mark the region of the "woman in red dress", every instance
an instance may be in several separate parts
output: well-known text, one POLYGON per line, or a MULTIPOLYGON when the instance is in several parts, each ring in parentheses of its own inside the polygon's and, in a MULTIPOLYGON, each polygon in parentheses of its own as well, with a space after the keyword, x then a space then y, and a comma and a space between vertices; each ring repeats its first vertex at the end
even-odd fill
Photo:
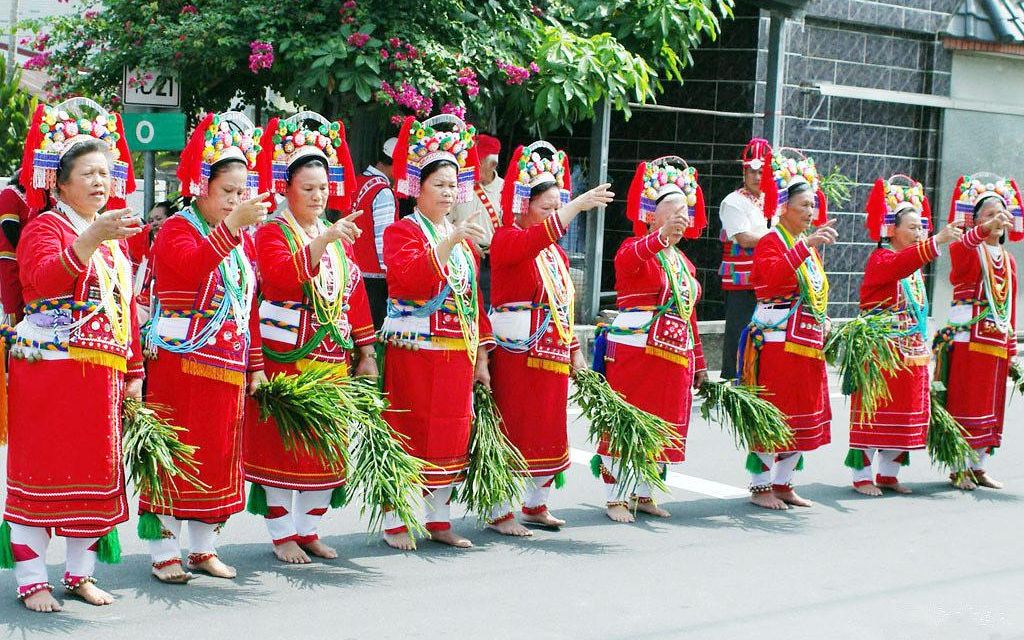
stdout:
MULTIPOLYGON (((684 238, 697 238, 706 224, 703 197, 695 171, 681 158, 669 156, 638 164, 627 201, 627 215, 633 223, 634 236, 621 245, 615 256, 616 288, 618 314, 603 340, 607 340, 603 360, 609 384, 634 406, 662 418, 676 429, 673 446, 664 450, 658 460, 662 470, 684 461, 693 390, 706 379, 706 367, 694 310, 701 293, 694 265, 676 245, 684 238)), ((601 461, 600 474, 607 487, 606 515, 616 522, 633 523, 636 510, 662 518, 671 515, 655 503, 649 486, 623 487, 615 479, 615 454, 604 440, 597 446, 601 461), (629 502, 622 499, 631 490, 629 502)))
POLYGON ((151 250, 154 274, 153 315, 146 337, 149 365, 148 401, 166 409, 165 418, 186 430, 179 435, 183 443, 197 447, 198 477, 205 487, 195 487, 176 478, 172 485, 173 500, 170 504, 156 503, 147 495, 140 496, 141 518, 159 517, 163 537, 149 542, 155 577, 166 582, 184 582, 191 576, 182 570, 180 537, 183 521, 187 523, 189 546, 189 568, 218 577, 233 578, 236 572, 217 557, 215 537, 230 515, 244 509, 241 439, 245 392, 265 381, 256 307, 256 284, 252 235, 244 228, 264 221, 267 211, 266 194, 257 195, 258 177, 254 171, 261 132, 241 113, 208 114, 195 130, 182 156, 178 171, 183 195, 195 197, 189 208, 165 222, 151 250))
POLYGON ((827 221, 824 195, 820 191, 813 160, 783 149, 789 156, 770 156, 761 182, 765 195, 765 215, 770 218, 778 209, 779 223, 756 245, 751 278, 758 302, 739 357, 742 382, 763 387, 762 396, 777 406, 786 417, 793 436, 793 446, 784 450, 749 452, 746 466, 751 475, 751 501, 758 506, 771 509, 786 509, 790 506, 811 506, 811 502, 797 495, 791 483, 794 472, 802 466, 803 454, 830 443, 830 409, 827 374, 822 350, 828 329, 828 281, 818 250, 821 246, 834 243, 838 236, 832 219, 827 221), (812 224, 820 226, 811 232, 812 224))
MULTIPOLYGON (((487 348, 491 341, 489 323, 480 303, 477 276, 479 259, 467 241, 481 241, 483 230, 472 222, 450 223, 446 217, 454 203, 468 201, 475 178, 474 129, 452 115, 441 115, 419 123, 410 117, 404 122, 394 154, 394 171, 399 195, 416 199, 415 213, 389 226, 384 235, 384 259, 389 296, 388 309, 381 336, 387 341, 384 364, 384 390, 391 404, 384 417, 400 435, 409 453, 424 460, 423 479, 426 489, 426 527, 432 540, 461 548, 472 546, 470 541, 451 531, 449 502, 454 485, 463 479, 468 460, 468 447, 472 416, 472 386, 475 379, 489 385, 487 348)), ((384 537, 388 545, 405 551, 414 548, 408 531, 393 514, 386 514, 384 537)))
MULTIPOLYGON (((257 232, 255 240, 261 297, 259 313, 266 376, 293 375, 311 367, 325 367, 348 376, 352 350, 359 348, 360 357, 355 374, 377 377, 374 355, 374 330, 361 274, 351 254, 351 246, 359 231, 351 215, 329 226, 322 220, 326 208, 349 211, 355 176, 341 122, 332 123, 317 114, 305 112, 280 121, 271 120, 264 135, 260 162, 262 189, 285 196, 285 206, 257 232)), ((341 503, 331 495, 343 491, 345 468, 333 468, 318 457, 298 449, 286 450, 274 419, 260 420, 258 409, 250 399, 243 437, 243 460, 246 479, 254 485, 251 490, 265 492, 267 509, 264 515, 276 557, 287 563, 309 563, 309 554, 328 559, 337 557, 337 552, 318 539, 318 524, 330 505, 341 503)))
MULTIPOLYGON (((569 371, 587 367, 573 332, 575 292, 569 269, 569 258, 557 243, 576 216, 590 208, 607 205, 613 197, 606 183, 570 201, 570 173, 567 155, 542 141, 517 149, 511 157, 502 197, 503 224, 495 232, 490 248, 491 264, 491 322, 497 347, 491 354, 491 376, 495 400, 502 417, 504 431, 526 460, 530 486, 522 507, 523 521, 550 527, 561 527, 565 522, 550 515, 546 503, 553 482, 570 464, 566 423, 569 371)), ((489 527, 505 535, 528 536, 532 533, 514 519, 513 508, 520 505, 503 504, 496 507, 490 515, 489 527)))
POLYGON ((74 99, 54 107, 39 105, 31 124, 21 178, 30 208, 43 209, 53 194, 55 207, 35 216, 22 230, 16 254, 26 307, 13 339, 9 389, 9 437, 6 503, 0 541, 11 548, 19 597, 31 611, 60 611, 47 579, 46 552, 52 534, 67 538, 66 570, 62 581, 67 592, 97 606, 113 603, 113 596, 97 587, 93 574, 97 560, 114 562, 119 554, 116 525, 129 519, 121 454, 121 402, 126 395, 140 400, 143 372, 126 239, 140 231, 139 221, 124 207, 123 196, 135 189, 120 119, 87 99, 74 99))
POLYGON ((977 454, 970 476, 951 478, 958 488, 971 490, 979 486, 998 489, 1003 485, 987 474, 985 467, 988 457, 1001 445, 1005 416, 1007 376, 1011 361, 1017 356, 1015 305, 1019 288, 1015 259, 1004 247, 1004 242, 1024 240, 1024 217, 1021 206, 1022 195, 1015 181, 989 174, 962 177, 955 188, 950 212, 951 220, 971 227, 961 241, 950 245, 952 297, 948 326, 940 333, 940 339, 951 343, 946 365, 946 409, 968 432, 968 441, 977 454))
POLYGON ((925 341, 929 305, 921 269, 937 257, 941 245, 957 240, 962 233, 958 227, 949 225, 933 237, 928 238, 931 222, 930 208, 921 183, 902 175, 877 180, 867 202, 867 226, 870 236, 878 245, 865 266, 860 292, 861 314, 884 314, 892 317, 892 331, 889 338, 901 354, 905 368, 885 377, 890 398, 880 402, 873 416, 863 412, 861 393, 854 393, 851 400, 849 452, 844 463, 852 469, 854 490, 865 495, 880 496, 883 488, 903 494, 912 492, 898 481, 899 467, 909 464, 909 451, 925 449, 930 418, 930 350, 925 341), (879 473, 872 477, 872 463, 876 459, 879 473))

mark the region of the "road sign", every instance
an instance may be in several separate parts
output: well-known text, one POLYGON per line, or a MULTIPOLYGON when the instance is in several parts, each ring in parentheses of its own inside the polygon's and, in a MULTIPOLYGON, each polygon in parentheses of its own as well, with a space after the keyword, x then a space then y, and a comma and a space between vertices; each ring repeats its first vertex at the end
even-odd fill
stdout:
POLYGON ((124 99, 124 104, 155 107, 180 107, 180 86, 176 77, 155 72, 125 67, 122 87, 124 99))
POLYGON ((121 114, 129 148, 134 151, 176 151, 184 148, 185 138, 185 120, 183 112, 152 112, 148 113, 125 113, 121 114))

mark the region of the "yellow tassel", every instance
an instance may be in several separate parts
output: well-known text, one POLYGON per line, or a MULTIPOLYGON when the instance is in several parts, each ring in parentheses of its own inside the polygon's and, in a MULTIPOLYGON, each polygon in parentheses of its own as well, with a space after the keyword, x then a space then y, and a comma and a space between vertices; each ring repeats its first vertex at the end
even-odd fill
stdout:
POLYGON ((182 371, 187 374, 206 378, 231 384, 240 387, 245 385, 245 373, 195 362, 187 359, 182 359, 182 371))
POLYGON ((744 355, 743 360, 740 364, 741 368, 740 375, 740 379, 742 384, 750 386, 757 386, 759 350, 754 344, 753 339, 748 335, 746 339, 747 341, 744 350, 744 355))
POLYGON ((670 351, 656 347, 648 346, 645 349, 645 353, 680 365, 684 367, 689 367, 689 361, 688 357, 683 355, 674 353, 670 351))
POLYGON ((904 356, 904 363, 908 366, 927 366, 930 362, 930 355, 924 355, 922 356, 904 356))
POLYGON ((569 375, 569 366, 567 363, 563 363, 536 357, 527 357, 527 367, 549 371, 565 375, 569 375))
POLYGON ((300 373, 309 369, 324 369, 328 370, 334 375, 341 377, 349 377, 349 369, 347 363, 343 362, 339 363, 325 363, 307 358, 304 358, 297 361, 295 364, 300 373))
POLYGON ((7 388, 6 365, 6 343, 0 338, 0 446, 6 445, 8 441, 8 407, 7 388))
POLYGON ((806 357, 820 360, 824 360, 823 350, 786 341, 784 349, 787 352, 806 357))
POLYGON ((431 336, 430 339, 430 344, 443 350, 466 351, 466 342, 461 338, 454 338, 431 336))
POLYGON ((122 356, 102 351, 77 347, 69 347, 68 352, 70 358, 76 361, 89 363, 107 367, 122 373, 126 373, 126 359, 122 356))
POLYGON ((1007 359, 1008 355, 1008 350, 1004 347, 999 347, 991 345, 981 344, 970 342, 969 345, 969 351, 983 353, 1001 359, 1007 359))

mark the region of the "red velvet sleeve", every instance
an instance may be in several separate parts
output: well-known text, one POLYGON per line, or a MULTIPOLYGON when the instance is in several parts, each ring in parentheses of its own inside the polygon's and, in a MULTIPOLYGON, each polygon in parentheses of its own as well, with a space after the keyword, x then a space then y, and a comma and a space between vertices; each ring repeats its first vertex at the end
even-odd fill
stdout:
POLYGON ((560 223, 557 214, 553 214, 542 222, 524 230, 516 227, 501 227, 496 230, 490 249, 490 258, 492 267, 509 266, 533 260, 546 247, 557 242, 564 235, 565 230, 560 223))
POLYGON ((934 238, 923 241, 897 252, 884 249, 874 251, 865 270, 862 288, 877 287, 890 283, 894 283, 911 275, 933 259, 939 254, 934 238))
POLYGON ((1017 307, 1016 303, 1018 292, 1018 287, 1017 266, 1014 257, 1008 252, 1005 253, 1009 263, 1012 287, 1011 291, 1012 299, 1014 302, 1011 306, 1011 334, 1009 337, 1008 354, 1011 359, 1017 356, 1018 351, 1016 335, 1016 330, 1017 326, 1016 319, 1016 311, 1017 307))
POLYGON ((949 249, 951 265, 949 279, 955 290, 959 286, 969 283, 976 283, 980 275, 981 265, 976 250, 977 245, 969 246, 965 241, 959 241, 951 244, 949 249))
POLYGON ((760 240, 755 248, 751 278, 758 298, 769 298, 791 294, 797 287, 796 269, 811 255, 811 249, 801 240, 796 243, 793 248, 787 249, 776 233, 769 233, 760 240))
POLYGON ((310 280, 319 272, 319 260, 315 264, 311 259, 308 245, 297 249, 293 252, 285 236, 285 232, 277 222, 271 222, 261 226, 255 235, 257 265, 260 273, 261 283, 269 290, 289 290, 310 280))
POLYGON ((615 257, 614 262, 616 273, 629 274, 635 273, 645 266, 648 261, 668 246, 662 242, 658 231, 654 231, 646 236, 630 238, 623 242, 615 257))
POLYGON ((78 258, 70 244, 65 245, 64 236, 58 222, 47 214, 36 218, 26 226, 19 241, 16 254, 23 286, 32 290, 41 298, 51 298, 73 294, 76 279, 85 271, 86 266, 78 258))
POLYGON ((443 270, 436 253, 417 226, 406 218, 388 226, 384 233, 384 262, 387 267, 387 276, 389 288, 395 292, 408 292, 426 298, 432 296, 437 288, 444 280, 443 270))
MULTIPOLYGON (((249 322, 249 330, 250 342, 248 358, 247 372, 252 373, 256 371, 262 371, 264 367, 264 360, 262 350, 262 339, 260 329, 259 304, 259 278, 257 277, 257 287, 251 300, 249 322)), ((243 248, 246 256, 257 275, 259 267, 256 262, 256 253, 255 244, 251 236, 244 236, 243 241, 243 248)))
MULTIPOLYGON (((144 361, 141 343, 141 329, 138 316, 138 307, 133 296, 130 306, 131 320, 131 331, 129 348, 130 352, 127 362, 126 379, 140 379, 145 377, 144 361)), ((127 246, 122 243, 122 250, 126 250, 127 246)))
MULTIPOLYGON (((352 335, 354 342, 357 347, 372 345, 375 341, 375 328, 373 323, 364 281, 362 274, 356 274, 356 284, 350 296, 349 303, 348 319, 352 327, 352 335)), ((356 263, 352 246, 346 245, 345 249, 350 269, 358 272, 358 267, 356 263)))

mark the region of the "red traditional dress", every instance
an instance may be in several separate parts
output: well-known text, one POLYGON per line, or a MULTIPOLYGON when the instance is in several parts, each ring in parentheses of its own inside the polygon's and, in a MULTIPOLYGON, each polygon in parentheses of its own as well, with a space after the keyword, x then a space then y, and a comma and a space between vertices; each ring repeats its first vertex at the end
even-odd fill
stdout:
POLYGON ((29 220, 30 212, 25 196, 15 185, 9 185, 0 191, 0 302, 4 314, 11 314, 20 317, 24 304, 15 253, 20 233, 29 220))
POLYGON ((1017 355, 1015 302, 1018 290, 1016 259, 1002 246, 985 243, 986 229, 977 227, 967 232, 962 240, 950 246, 951 270, 949 278, 953 288, 953 299, 946 333, 951 334, 952 343, 947 357, 946 409, 968 431, 967 440, 983 458, 1001 445, 1005 417, 1006 389, 1009 362, 1017 355))
MULTIPOLYGON (((21 294, 26 302, 24 316, 13 332, 8 389, 8 414, 0 418, 9 421, 6 504, 0 534, 1 556, 12 558, 20 599, 48 589, 46 555, 51 535, 68 537, 64 585, 71 592, 92 579, 96 561, 118 562, 120 554, 116 525, 129 519, 121 451, 121 413, 126 381, 143 378, 139 330, 131 288, 131 266, 125 241, 103 241, 86 261, 81 261, 72 246, 91 224, 71 207, 57 200, 53 209, 35 216, 21 229, 16 252, 21 294)), ((39 105, 30 124, 21 179, 28 207, 43 207, 51 199, 46 189, 54 184, 65 153, 79 144, 103 144, 111 155, 110 189, 118 197, 134 190, 129 155, 119 117, 91 101, 77 99, 55 106, 39 105), (78 107, 88 103, 88 115, 78 107)), ((113 208, 123 204, 112 196, 107 204, 113 208)))

